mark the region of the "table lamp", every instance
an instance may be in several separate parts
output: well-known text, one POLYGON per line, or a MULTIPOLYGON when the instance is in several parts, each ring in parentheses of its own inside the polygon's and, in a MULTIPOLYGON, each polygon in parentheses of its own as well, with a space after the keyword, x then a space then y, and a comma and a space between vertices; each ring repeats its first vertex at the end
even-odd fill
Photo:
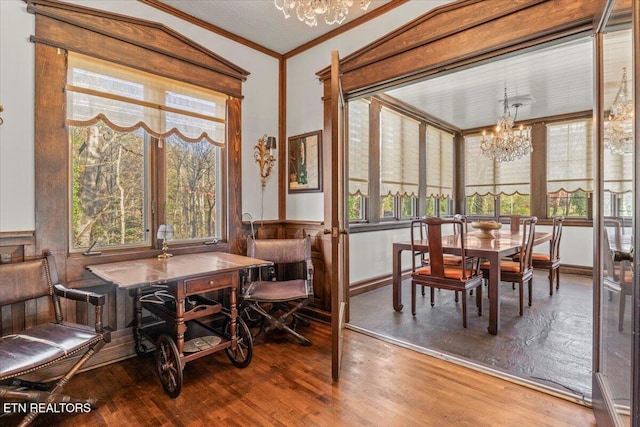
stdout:
POLYGON ((163 241, 162 248, 162 254, 158 255, 158 259, 166 259, 172 257, 173 255, 168 253, 168 246, 167 242, 169 239, 173 239, 174 235, 174 231, 172 225, 161 224, 158 228, 157 235, 157 239, 163 241))

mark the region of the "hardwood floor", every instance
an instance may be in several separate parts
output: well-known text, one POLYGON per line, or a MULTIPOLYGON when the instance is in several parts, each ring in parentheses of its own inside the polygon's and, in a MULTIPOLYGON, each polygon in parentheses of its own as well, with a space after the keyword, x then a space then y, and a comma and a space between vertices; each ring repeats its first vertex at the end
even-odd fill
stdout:
MULTIPOLYGON (((155 370, 155 360, 151 355, 127 360, 78 375, 66 386, 65 391, 75 396, 93 396, 101 399, 98 408, 86 414, 40 415, 33 425, 44 426, 346 426, 582 426, 595 426, 595 419, 589 408, 384 342, 350 330, 346 331, 341 379, 336 384, 331 381, 330 330, 328 326, 315 323, 301 331, 314 342, 310 348, 285 339, 266 340, 254 346, 254 359, 247 369, 234 368, 222 352, 185 364, 183 392, 174 400, 164 393, 155 370)), ((0 417, 0 425, 15 425, 16 417, 0 417)))

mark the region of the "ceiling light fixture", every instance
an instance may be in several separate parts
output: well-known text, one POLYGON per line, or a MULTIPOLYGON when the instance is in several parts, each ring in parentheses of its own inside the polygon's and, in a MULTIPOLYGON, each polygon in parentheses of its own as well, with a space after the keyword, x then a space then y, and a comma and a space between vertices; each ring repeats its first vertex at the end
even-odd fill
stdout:
MULTIPOLYGON (((318 22, 318 16, 323 14, 325 22, 329 25, 336 24, 341 24, 345 19, 354 2, 353 0, 274 0, 274 4, 277 9, 281 10, 286 18, 291 17, 291 11, 295 9, 298 19, 311 27, 317 26, 318 22)), ((366 12, 370 4, 370 0, 360 0, 360 8, 366 12)))
POLYGON ((604 143, 606 148, 617 154, 627 154, 632 152, 634 135, 633 132, 633 123, 634 107, 632 99, 629 96, 627 85, 627 73, 626 68, 623 68, 623 75, 621 84, 604 124, 604 143))
POLYGON ((507 162, 515 160, 533 152, 529 127, 525 129, 521 124, 518 130, 514 129, 514 124, 517 117, 518 108, 524 104, 518 102, 512 105, 515 109, 515 114, 512 119, 509 109, 509 103, 507 95, 507 89, 505 88, 504 98, 503 102, 504 108, 504 114, 499 119, 496 127, 495 134, 486 135, 486 131, 483 131, 480 147, 483 155, 498 162, 507 162))

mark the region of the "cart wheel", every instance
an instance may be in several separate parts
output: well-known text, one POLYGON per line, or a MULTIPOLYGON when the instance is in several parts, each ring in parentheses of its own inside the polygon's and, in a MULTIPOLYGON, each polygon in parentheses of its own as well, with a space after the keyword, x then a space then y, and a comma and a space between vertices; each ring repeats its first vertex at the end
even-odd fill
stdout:
POLYGON ((164 334, 159 336, 156 346, 156 361, 158 373, 165 392, 172 398, 176 398, 181 392, 183 377, 182 367, 178 351, 174 341, 167 335, 164 334))
MULTIPOLYGON (((249 329, 243 319, 237 316, 236 323, 236 327, 237 343, 235 351, 230 347, 225 349, 227 356, 233 365, 239 368, 246 368, 250 363, 252 358, 253 346, 253 340, 249 329)), ((224 326, 224 333, 227 337, 231 337, 230 330, 230 321, 227 319, 224 326)))

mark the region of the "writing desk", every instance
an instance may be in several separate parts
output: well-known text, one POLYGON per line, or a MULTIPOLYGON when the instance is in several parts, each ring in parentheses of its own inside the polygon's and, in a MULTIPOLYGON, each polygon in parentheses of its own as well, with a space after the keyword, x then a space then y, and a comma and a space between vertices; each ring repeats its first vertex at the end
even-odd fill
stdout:
MULTIPOLYGON (((484 258, 490 263, 490 280, 488 285, 489 301, 489 321, 488 332, 496 336, 499 330, 500 314, 500 302, 499 293, 500 271, 499 265, 500 259, 517 253, 521 250, 522 238, 522 232, 512 232, 508 230, 495 230, 493 239, 481 238, 478 231, 465 233, 465 245, 466 255, 484 258)), ((393 309, 400 312, 403 308, 401 291, 402 273, 401 256, 403 251, 411 251, 411 241, 393 243, 393 270, 392 274, 393 292, 393 309)), ((460 255, 459 235, 442 236, 443 252, 460 255)), ((534 236, 534 246, 538 245, 551 240, 552 234, 545 232, 536 232, 534 236)), ((428 242, 424 240, 413 243, 416 249, 423 250, 428 250, 428 242)))
POLYGON ((88 270, 102 279, 129 291, 135 297, 136 323, 134 330, 137 354, 142 354, 147 351, 141 339, 145 338, 155 343, 158 373, 165 391, 171 397, 178 397, 182 387, 182 370, 187 362, 224 349, 231 362, 237 367, 244 368, 250 363, 252 354, 252 340, 248 328, 237 315, 237 292, 241 273, 249 268, 270 265, 272 262, 219 251, 175 256, 163 259, 151 258, 86 266, 88 270), (221 303, 208 298, 202 294, 223 289, 230 289, 229 308, 223 308, 221 303), (204 318, 212 318, 219 314, 225 319, 222 328, 215 328, 204 322, 204 318), (142 308, 144 308, 161 320, 143 323, 142 308), (185 350, 185 338, 194 345, 185 350))

